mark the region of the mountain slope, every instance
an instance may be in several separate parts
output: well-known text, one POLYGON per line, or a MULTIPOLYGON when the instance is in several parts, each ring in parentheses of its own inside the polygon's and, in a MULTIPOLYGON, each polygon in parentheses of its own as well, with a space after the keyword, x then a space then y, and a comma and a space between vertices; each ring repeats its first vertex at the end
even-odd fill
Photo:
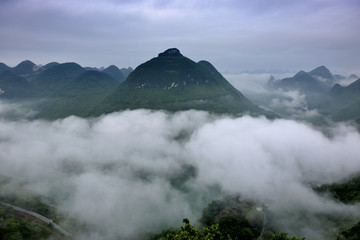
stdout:
POLYGON ((12 69, 9 67, 5 64, 0 62, 0 72, 6 71, 10 71, 12 69))
POLYGON ((98 71, 90 70, 92 71, 86 71, 54 93, 40 108, 40 112, 38 117, 50 119, 63 118, 72 115, 82 116, 101 101, 119 85, 119 82, 106 74, 98 71))
POLYGON ((127 68, 122 68, 120 69, 125 78, 126 79, 130 74, 133 70, 133 68, 129 67, 127 68))
POLYGON ((13 72, 18 75, 25 75, 34 73, 37 69, 37 65, 36 65, 32 62, 28 60, 26 60, 20 63, 12 69, 13 72))
POLYGON ((316 78, 321 82, 331 87, 332 86, 334 85, 335 80, 336 80, 334 76, 330 71, 330 70, 325 67, 325 66, 321 66, 309 72, 310 75, 316 78))
POLYGON ((360 77, 356 76, 358 75, 352 74, 347 78, 354 79, 358 79, 360 77))
POLYGON ((253 104, 222 77, 210 63, 203 61, 197 63, 183 56, 178 49, 169 49, 154 58, 142 64, 135 69, 121 85, 90 113, 92 115, 98 115, 126 109, 136 109, 140 108, 155 109, 160 109, 172 111, 195 109, 219 113, 244 114, 244 113, 257 114, 262 113, 262 110, 253 104))
POLYGON ((41 73, 33 80, 33 84, 35 88, 34 96, 39 97, 44 97, 49 96, 74 79, 81 73, 85 71, 81 66, 75 63, 64 63, 62 64, 53 64, 53 66, 47 69, 41 73))
POLYGON ((125 79, 125 78, 122 72, 119 68, 114 65, 112 65, 108 67, 101 72, 103 72, 107 74, 119 82, 123 82, 125 79))
POLYGON ((281 80, 277 83, 276 87, 285 90, 297 90, 304 93, 322 92, 324 90, 323 89, 317 80, 312 76, 310 74, 303 71, 300 71, 292 77, 290 78, 286 78, 281 80))
POLYGON ((334 120, 338 121, 349 120, 357 120, 360 124, 360 78, 346 87, 341 87, 338 83, 333 87, 330 92, 323 97, 320 102, 316 107, 322 113, 331 116, 334 120))
POLYGON ((29 83, 24 78, 19 76, 12 72, 8 71, 2 71, 4 72, 0 72, 0 98, 20 98, 29 97, 30 95, 30 90, 31 88, 29 83))

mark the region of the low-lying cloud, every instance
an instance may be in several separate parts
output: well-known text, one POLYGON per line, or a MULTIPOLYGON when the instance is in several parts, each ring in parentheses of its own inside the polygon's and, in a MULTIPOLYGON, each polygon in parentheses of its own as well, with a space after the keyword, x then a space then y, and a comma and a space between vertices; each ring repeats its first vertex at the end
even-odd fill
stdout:
MULTIPOLYGON (((270 89, 266 87, 267 82, 271 76, 269 73, 255 74, 244 74, 227 74, 225 75, 229 82, 253 102, 263 108, 276 113, 285 118, 292 119, 298 121, 311 122, 316 125, 320 122, 330 124, 330 122, 315 109, 308 109, 307 97, 305 94, 295 90, 288 91, 281 89, 270 89)), ((275 79, 282 79, 288 77, 292 77, 287 73, 283 73, 281 74, 274 74, 275 79)))
POLYGON ((115 113, 93 119, 71 117, 51 122, 39 120, 27 120, 11 121, 0 118, 0 174, 24 183, 26 188, 54 199, 58 208, 91 228, 77 233, 76 239, 113 239, 117 237, 126 239, 143 233, 181 224, 181 218, 188 217, 193 223, 200 217, 202 208, 212 200, 222 197, 224 193, 236 193, 265 202, 271 212, 278 217, 277 223, 285 231, 301 234, 309 239, 326 237, 327 227, 314 225, 316 213, 338 214, 342 216, 356 215, 357 206, 347 206, 317 195, 311 189, 310 185, 334 182, 360 171, 360 134, 352 128, 344 125, 338 125, 330 138, 310 126, 290 120, 268 120, 264 118, 215 116, 202 111, 188 111, 172 114, 159 111, 136 110, 115 113), (299 212, 310 214, 312 220, 301 222, 297 217, 299 212))

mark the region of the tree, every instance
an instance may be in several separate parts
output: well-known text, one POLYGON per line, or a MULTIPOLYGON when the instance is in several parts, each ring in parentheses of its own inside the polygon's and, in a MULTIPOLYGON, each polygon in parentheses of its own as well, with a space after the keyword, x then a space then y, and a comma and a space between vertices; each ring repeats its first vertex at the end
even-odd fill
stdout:
POLYGON ((273 234, 272 239, 273 240, 305 240, 305 238, 299 238, 294 236, 290 238, 291 237, 288 237, 286 233, 282 232, 279 234, 273 234))
POLYGON ((222 234, 219 228, 218 224, 211 225, 210 227, 204 228, 202 232, 199 231, 194 227, 190 224, 189 220, 185 218, 183 221, 186 225, 182 226, 180 230, 176 232, 172 230, 168 232, 166 236, 162 236, 159 240, 231 240, 230 236, 222 234))
POLYGON ((224 210, 225 206, 224 202, 215 200, 216 201, 212 201, 207 207, 202 210, 202 216, 200 220, 201 223, 207 226, 210 226, 215 223, 214 218, 218 215, 224 210))
POLYGON ((249 240, 253 240, 256 239, 254 232, 256 232, 256 236, 257 235, 261 234, 257 232, 244 217, 240 216, 222 216, 219 221, 219 225, 221 230, 224 234, 228 234, 233 239, 249 240))

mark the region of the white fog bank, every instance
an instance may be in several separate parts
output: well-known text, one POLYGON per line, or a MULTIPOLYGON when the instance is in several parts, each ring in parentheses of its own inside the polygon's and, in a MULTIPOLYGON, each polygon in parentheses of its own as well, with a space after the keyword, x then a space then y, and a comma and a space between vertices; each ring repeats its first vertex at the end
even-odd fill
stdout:
POLYGON ((10 177, 15 181, 24 181, 26 188, 54 199, 59 209, 91 226, 90 230, 78 234, 77 239, 99 239, 128 238, 137 234, 180 225, 182 218, 187 217, 194 223, 201 215, 201 211, 210 201, 221 197, 223 192, 240 194, 263 201, 274 215, 288 218, 286 223, 279 219, 278 224, 290 231, 297 231, 309 239, 322 238, 327 226, 318 227, 310 220, 300 228, 293 227, 300 222, 295 214, 300 211, 346 215, 356 215, 359 211, 357 206, 347 206, 319 196, 311 190, 310 185, 334 182, 360 171, 360 134, 350 127, 341 124, 334 128, 331 139, 309 126, 290 120, 270 120, 245 116, 240 118, 214 116, 202 111, 188 111, 172 114, 159 111, 136 110, 114 113, 94 119, 68 118, 51 122, 38 120, 25 120, 11 121, 0 118, 0 175, 10 177), (221 190, 214 190, 214 186, 220 186, 221 190))

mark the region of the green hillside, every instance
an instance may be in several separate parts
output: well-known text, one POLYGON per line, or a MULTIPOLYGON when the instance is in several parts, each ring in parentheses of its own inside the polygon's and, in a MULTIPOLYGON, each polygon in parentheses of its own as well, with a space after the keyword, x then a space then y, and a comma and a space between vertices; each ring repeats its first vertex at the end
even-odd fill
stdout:
POLYGON ((353 120, 360 122, 360 78, 346 87, 342 87, 338 84, 333 87, 329 93, 324 96, 315 107, 322 113, 331 117, 336 121, 353 120))
POLYGON ((38 117, 50 119, 63 118, 71 115, 82 116, 102 100, 120 84, 108 75, 104 73, 96 71, 86 71, 57 91, 40 106, 40 112, 38 117))
POLYGON ((32 83, 35 89, 34 94, 35 97, 45 97, 49 96, 74 79, 81 73, 85 71, 81 66, 75 63, 64 63, 62 64, 55 64, 41 73, 34 79, 32 83))
POLYGON ((262 113, 262 110, 253 104, 222 77, 210 63, 203 61, 197 63, 185 57, 176 49, 169 49, 157 57, 142 64, 135 69, 121 85, 90 113, 92 115, 98 115, 126 109, 136 109, 140 108, 153 109, 159 109, 173 111, 196 109, 219 113, 241 114, 248 113, 257 115, 262 113))
POLYGON ((30 95, 31 87, 29 83, 24 78, 19 76, 12 72, 8 71, 2 71, 4 72, 0 72, 0 99, 2 98, 6 98, 10 99, 19 98, 29 97, 30 95))

